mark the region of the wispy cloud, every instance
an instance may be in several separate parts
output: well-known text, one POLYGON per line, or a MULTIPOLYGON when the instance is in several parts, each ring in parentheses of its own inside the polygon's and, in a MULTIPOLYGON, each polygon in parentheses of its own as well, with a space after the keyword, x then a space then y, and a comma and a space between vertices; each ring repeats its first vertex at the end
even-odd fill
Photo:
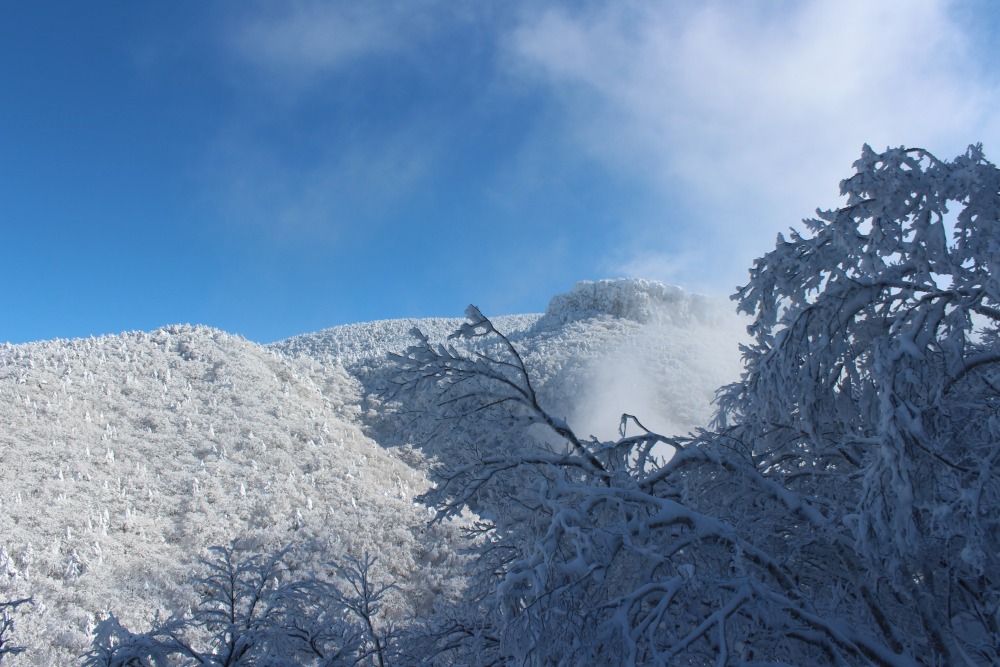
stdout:
POLYGON ((441 135, 417 106, 405 107, 391 104, 393 77, 403 78, 421 67, 420 49, 436 30, 423 13, 433 2, 335 3, 301 0, 279 4, 255 3, 225 18, 219 37, 229 61, 225 79, 239 95, 238 112, 210 146, 205 161, 206 184, 219 211, 245 231, 287 244, 339 241, 353 229, 374 227, 422 182, 438 154, 441 135))
MULTIPOLYGON (((321 0, 295 0, 291 2, 254 4, 227 22, 224 40, 230 53, 257 70, 252 74, 256 82, 289 89, 304 88, 323 80, 324 76, 342 73, 357 67, 367 59, 382 57, 405 59, 407 67, 426 68, 425 74, 441 67, 440 41, 458 32, 489 32, 490 22, 506 11, 498 12, 486 5, 444 2, 440 0, 387 0, 383 2, 329 2, 321 0)), ((504 22, 497 20, 494 28, 499 30, 504 22)), ((449 55, 459 58, 464 54, 457 52, 449 55)))
MULTIPOLYGON (((569 218, 588 257, 569 270, 595 277, 594 261, 605 275, 643 275, 706 291, 727 292, 744 278, 751 260, 768 249, 775 235, 821 207, 838 204, 838 186, 866 141, 876 146, 918 144, 950 157, 975 140, 1000 147, 1000 80, 987 64, 998 58, 996 35, 974 29, 977 14, 989 6, 982 0, 809 0, 805 2, 650 2, 639 0, 459 5, 432 0, 377 3, 299 2, 255 5, 227 18, 223 41, 231 58, 230 80, 240 93, 240 114, 213 153, 214 188, 235 218, 260 220, 273 229, 304 238, 368 219, 394 201, 406 209, 408 197, 423 189, 446 190, 440 181, 471 173, 484 190, 510 202, 511 219, 520 219, 542 191, 555 213, 551 238, 569 218), (581 183, 596 184, 600 212, 575 210, 571 205, 590 194, 562 191, 581 183), (622 239, 615 247, 584 248, 587 239, 622 239), (610 187, 591 176, 593 163, 608 173, 610 187), (314 135, 292 146, 300 131, 314 135)), ((501 210, 471 189, 463 205, 474 220, 501 210)), ((538 243, 530 246, 534 256, 551 255, 538 243)))
POLYGON ((295 86, 305 85, 318 75, 340 70, 367 56, 397 52, 407 47, 409 41, 393 5, 387 4, 383 8, 391 11, 376 11, 372 3, 339 3, 293 2, 267 6, 242 15, 228 26, 227 42, 233 53, 274 79, 295 86))
POLYGON ((561 105, 567 127, 589 156, 663 194, 636 231, 635 244, 621 247, 613 265, 641 267, 689 283, 728 289, 741 274, 733 271, 767 248, 774 234, 810 214, 815 207, 836 205, 838 180, 846 176, 864 141, 878 147, 903 144, 920 145, 949 156, 980 139, 1000 151, 997 81, 982 64, 1000 57, 997 47, 956 18, 956 4, 937 0, 819 0, 803 3, 678 3, 630 2, 598 4, 583 12, 554 9, 533 13, 512 36, 509 47, 521 72, 549 89, 561 105), (684 220, 670 208, 684 208, 684 220))

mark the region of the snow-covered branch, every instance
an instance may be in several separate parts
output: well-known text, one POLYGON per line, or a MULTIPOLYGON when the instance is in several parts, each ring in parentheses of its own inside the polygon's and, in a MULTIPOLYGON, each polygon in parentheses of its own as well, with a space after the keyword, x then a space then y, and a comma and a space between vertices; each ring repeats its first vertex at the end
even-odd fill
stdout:
POLYGON ((1000 661, 1000 448, 1000 342, 996 314, 1000 309, 1000 173, 976 146, 949 163, 921 149, 864 150, 854 175, 841 184, 848 205, 818 214, 753 265, 749 282, 734 295, 741 311, 754 317, 742 381, 720 390, 716 429, 676 438, 650 432, 633 416, 624 414, 619 441, 583 441, 541 407, 519 350, 474 307, 454 337, 475 345, 463 350, 421 342, 399 358, 399 391, 433 396, 442 424, 462 420, 463 430, 437 468, 438 487, 428 497, 449 514, 467 505, 488 514, 490 528, 480 538, 480 568, 466 616, 483 621, 457 624, 474 632, 445 632, 451 656, 491 654, 498 662, 526 664, 715 664, 988 665, 1000 661), (527 436, 526 426, 543 424, 565 441, 563 450, 527 436))

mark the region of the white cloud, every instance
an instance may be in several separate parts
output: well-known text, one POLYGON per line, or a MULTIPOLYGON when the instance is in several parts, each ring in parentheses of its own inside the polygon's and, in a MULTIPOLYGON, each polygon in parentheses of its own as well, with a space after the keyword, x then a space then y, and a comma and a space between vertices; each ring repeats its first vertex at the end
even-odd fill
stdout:
POLYGON ((983 79, 983 45, 953 17, 953 3, 936 0, 818 0, 802 3, 686 3, 624 2, 603 4, 579 14, 553 9, 529 16, 508 43, 523 74, 542 82, 559 98, 570 131, 589 155, 663 193, 662 206, 678 201, 692 214, 669 231, 650 225, 636 234, 636 245, 621 248, 615 262, 657 269, 699 286, 717 280, 727 289, 741 277, 751 258, 768 249, 774 235, 820 207, 837 205, 837 186, 866 141, 877 148, 889 145, 920 145, 949 158, 979 140, 1000 151, 999 96, 995 80, 983 79))
MULTIPOLYGON (((530 171, 535 161, 554 173, 587 155, 652 195, 609 217, 629 216, 618 235, 627 240, 609 253, 605 273, 658 277, 704 291, 728 291, 744 278, 751 260, 769 248, 774 236, 818 207, 836 206, 838 181, 848 175, 864 141, 876 147, 915 143, 949 158, 980 139, 993 151, 1000 150, 1000 98, 985 50, 997 45, 956 18, 956 4, 945 0, 824 0, 685 3, 626 0, 578 4, 453 5, 434 0, 376 3, 324 3, 311 1, 255 6, 230 23, 227 44, 239 67, 231 71, 238 85, 265 91, 265 97, 252 96, 249 145, 235 147, 233 160, 221 160, 223 187, 253 212, 295 228, 338 218, 367 197, 384 200, 386 187, 401 197, 435 178, 437 161, 450 159, 455 125, 473 122, 465 114, 505 103, 537 85, 554 104, 517 123, 529 130, 512 144, 497 174, 519 173, 502 181, 504 196, 521 201, 537 174, 530 171), (311 92, 351 101, 351 94, 377 84, 377 72, 364 66, 373 58, 422 78, 422 95, 442 94, 441 66, 458 69, 455 35, 491 43, 500 36, 503 52, 477 73, 483 86, 469 89, 464 102, 394 108, 378 127, 346 129, 351 145, 328 148, 318 142, 309 167, 289 166, 274 142, 294 110, 311 92)), ((973 0, 960 7, 974 13, 987 5, 973 0)))
POLYGON ((292 83, 304 83, 318 74, 341 69, 361 57, 396 51, 406 46, 405 33, 396 22, 394 13, 373 11, 369 3, 333 3, 295 2, 271 7, 272 11, 247 15, 233 25, 228 36, 229 45, 235 54, 248 62, 292 83))
POLYGON ((382 56, 405 58, 409 67, 425 67, 432 73, 436 66, 434 50, 437 40, 456 30, 474 30, 493 16, 488 7, 442 2, 438 0, 386 0, 378 2, 328 2, 324 0, 295 0, 291 2, 249 5, 249 9, 230 21, 225 39, 228 50, 241 61, 256 68, 250 77, 256 82, 293 90, 306 89, 326 75, 347 72, 368 58, 382 56))

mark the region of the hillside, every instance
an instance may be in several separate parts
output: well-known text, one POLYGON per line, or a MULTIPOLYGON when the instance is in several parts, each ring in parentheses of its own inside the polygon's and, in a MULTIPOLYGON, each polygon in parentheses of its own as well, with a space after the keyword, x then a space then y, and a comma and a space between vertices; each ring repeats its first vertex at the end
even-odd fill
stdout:
MULTIPOLYGON (((393 605, 395 614, 426 612, 440 595, 458 594, 461 574, 456 525, 427 528, 428 510, 411 500, 429 484, 411 445, 425 446, 424 456, 437 454, 434 443, 419 443, 370 393, 393 376, 389 353, 400 352, 412 341, 408 331, 418 325, 430 338, 443 341, 461 320, 431 319, 384 321, 338 327, 264 346, 206 327, 174 326, 147 333, 0 346, 0 484, 0 596, 34 595, 36 606, 18 620, 18 639, 31 650, 12 664, 63 665, 87 648, 95 621, 109 611, 139 627, 154 614, 182 610, 192 602, 182 582, 207 547, 245 536, 264 548, 303 543, 316 560, 368 550, 380 554, 383 572, 402 585, 393 605)), ((738 320, 723 305, 645 280, 579 284, 571 293, 554 298, 546 314, 499 317, 495 321, 525 353, 545 404, 582 431, 611 438, 622 410, 638 414, 657 429, 681 431, 706 423, 714 390, 737 375, 738 320)))
MULTIPOLYGON (((566 418, 578 432, 612 439, 623 411, 644 416, 664 432, 683 432, 705 424, 711 415, 715 389, 736 379, 740 368, 738 342, 745 338, 744 324, 727 301, 696 295, 659 282, 634 279, 578 283, 570 292, 553 297, 544 314, 497 316, 492 321, 522 350, 547 409, 566 418)), ((337 327, 273 343, 270 348, 320 367, 341 364, 368 392, 385 384, 394 371, 386 355, 398 352, 415 341, 409 330, 417 326, 432 342, 444 342, 463 319, 392 320, 337 327)))
POLYGON ((405 583, 416 568, 427 566, 421 581, 433 583, 407 601, 409 606, 423 604, 435 593, 435 535, 425 535, 426 511, 409 501, 426 484, 425 479, 364 436, 358 425, 358 386, 341 368, 327 364, 317 376, 310 368, 234 336, 204 328, 172 327, 151 332, 73 341, 55 341, 3 348, 0 366, 0 403, 3 407, 0 513, 2 596, 33 595, 39 605, 19 621, 19 629, 33 647, 27 664, 63 664, 88 646, 95 616, 111 610, 132 624, 155 612, 185 608, 188 592, 179 585, 206 548, 247 534, 266 548, 316 541, 314 549, 338 553, 380 552, 387 573, 405 583))

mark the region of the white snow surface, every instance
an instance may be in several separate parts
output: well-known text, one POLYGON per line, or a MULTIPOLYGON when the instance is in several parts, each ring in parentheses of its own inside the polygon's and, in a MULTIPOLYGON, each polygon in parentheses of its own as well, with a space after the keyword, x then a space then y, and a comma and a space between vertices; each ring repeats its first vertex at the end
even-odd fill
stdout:
MULTIPOLYGON (((445 341, 462 319, 384 320, 338 327, 262 346, 207 327, 172 326, 146 333, 0 346, 0 599, 33 594, 37 605, 18 619, 18 636, 31 650, 10 662, 15 665, 71 664, 88 646, 94 623, 110 611, 138 630, 157 611, 168 615, 192 603, 184 579, 207 548, 246 535, 265 547, 312 543, 317 560, 338 553, 378 552, 385 572, 403 585, 395 604, 399 614, 427 609, 438 595, 459 595, 461 571, 456 525, 427 528, 428 510, 412 501, 429 484, 418 454, 401 457, 407 434, 387 431, 368 393, 393 375, 389 354, 401 352, 414 341, 409 331, 418 326, 431 340, 445 341)), ((727 304, 649 280, 586 281, 552 300, 545 314, 498 316, 493 321, 522 350, 545 407, 584 435, 613 438, 622 411, 638 415, 649 428, 675 434, 707 424, 715 389, 738 378, 743 323, 727 304)))

